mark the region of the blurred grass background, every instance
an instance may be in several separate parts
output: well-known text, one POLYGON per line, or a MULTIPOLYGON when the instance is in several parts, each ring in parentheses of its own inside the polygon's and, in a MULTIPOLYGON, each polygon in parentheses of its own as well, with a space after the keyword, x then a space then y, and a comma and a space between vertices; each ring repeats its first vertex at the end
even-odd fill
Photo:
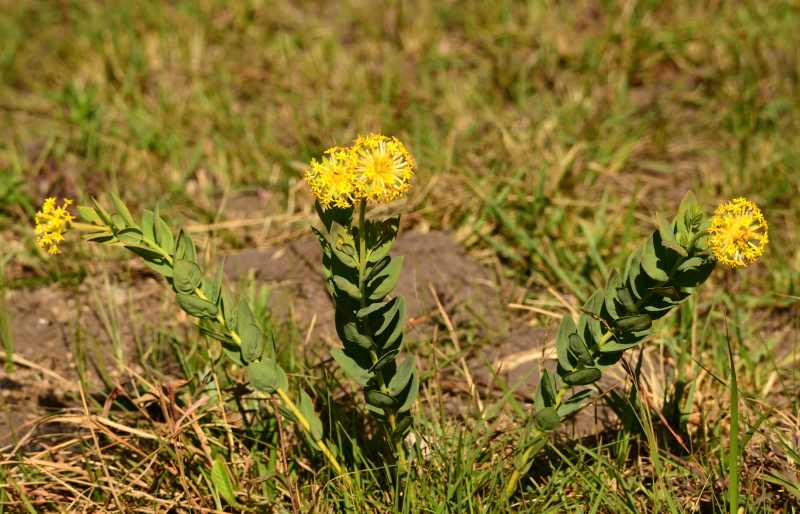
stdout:
MULTIPOLYGON (((272 245, 304 233, 313 214, 310 194, 301 182, 304 164, 331 145, 348 143, 356 134, 377 131, 401 137, 418 160, 419 176, 409 201, 408 229, 448 229, 472 255, 530 288, 532 298, 546 285, 579 297, 604 280, 650 229, 654 212, 673 213, 682 194, 692 188, 708 210, 727 198, 746 194, 762 207, 770 223, 771 244, 764 260, 745 274, 718 273, 702 296, 707 304, 726 306, 740 358, 740 387, 760 391, 767 379, 765 369, 784 371, 761 346, 778 328, 797 328, 800 260, 800 108, 800 5, 790 0, 403 1, 219 1, 133 2, 0 0, 0 246, 6 253, 5 284, 22 288, 81 275, 91 254, 85 246, 73 245, 66 260, 47 259, 32 247, 31 216, 44 196, 70 196, 82 201, 115 189, 135 209, 159 203, 170 216, 198 226, 221 249, 272 245)), ((708 338, 715 371, 726 375, 725 332, 708 338)), ((607 483, 600 479, 583 484, 602 499, 607 483)), ((797 401, 785 415, 797 422, 797 401)), ((560 496, 543 484, 538 494, 560 496)), ((569 466, 560 483, 570 483, 569 466)))
MULTIPOLYGON (((659 2, 642 0, 619 2, 386 2, 379 6, 369 2, 5 2, 0 23, 0 111, 3 115, 0 194, 6 219, 26 219, 43 196, 55 194, 86 198, 114 188, 135 205, 161 202, 197 223, 309 210, 308 194, 300 182, 304 163, 330 145, 349 142, 358 132, 379 131, 399 136, 411 146, 420 168, 414 219, 436 228, 462 229, 465 244, 507 242, 508 233, 484 216, 486 198, 503 197, 502 206, 545 249, 588 278, 648 228, 633 217, 649 217, 657 208, 672 208, 686 189, 693 188, 710 208, 723 198, 747 193, 768 210, 778 245, 770 251, 769 285, 793 295, 797 287, 789 272, 800 265, 796 232, 798 179, 798 11, 793 2, 659 2), (260 193, 259 199, 232 213, 227 200, 260 193)), ((535 255, 521 272, 546 268, 535 255)), ((29 239, 24 227, 18 225, 14 238, 29 239)))

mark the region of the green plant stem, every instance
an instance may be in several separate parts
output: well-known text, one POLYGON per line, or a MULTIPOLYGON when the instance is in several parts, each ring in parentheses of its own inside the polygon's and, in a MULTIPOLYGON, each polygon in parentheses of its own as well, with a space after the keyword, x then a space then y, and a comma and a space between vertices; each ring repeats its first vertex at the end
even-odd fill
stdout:
MULTIPOLYGON (((359 278, 360 306, 362 309, 366 306, 366 271, 367 259, 366 236, 366 200, 361 199, 359 203, 358 212, 358 219, 359 259, 358 266, 359 278)), ((399 465, 401 470, 405 470, 407 466, 405 452, 401 441, 395 437, 397 423, 395 411, 387 414, 387 420, 389 427, 389 437, 397 455, 399 465)), ((378 369, 376 372, 382 393, 388 394, 388 388, 382 370, 378 369)), ((370 354, 373 365, 378 362, 378 358, 375 352, 371 350, 370 354)), ((372 336, 368 327, 365 323, 362 327, 369 336, 372 336)))
MULTIPOLYGON (((518 481, 529 466, 529 462, 535 453, 540 449, 536 444, 532 444, 525 450, 518 466, 516 466, 505 488, 505 497, 509 499, 516 489, 518 481)), ((553 407, 557 409, 560 407, 564 397, 571 387, 567 384, 562 382, 557 392, 553 407)), ((613 332, 606 332, 598 343, 600 348, 613 337, 613 332)), ((534 427, 533 429, 535 438, 546 437, 546 434, 534 427)))
POLYGON ((536 440, 547 436, 534 427, 534 442, 527 447, 519 461, 521 463, 515 467, 504 490, 504 496, 507 501, 514 493, 516 491, 517 485, 522 475, 529 468, 532 457, 541 449, 537 443, 536 445, 536 440))
MULTIPOLYGON (((295 417, 303 430, 308 434, 312 434, 310 424, 290 397, 282 388, 277 388, 276 392, 286 407, 295 417)), ((314 440, 320 450, 327 459, 336 472, 344 478, 349 484, 350 480, 349 477, 339 463, 332 452, 327 446, 322 439, 314 440)))
MULTIPOLYGON (((337 473, 345 478, 348 483, 351 481, 331 450, 327 446, 322 439, 316 439, 311 430, 310 423, 302 414, 296 405, 291 399, 287 392, 279 387, 276 392, 286 407, 296 418, 301 428, 315 443, 337 473)), ((222 313, 218 311, 216 317, 218 323, 237 345, 241 345, 241 338, 237 331, 228 326, 222 313)), ((142 243, 161 255, 171 267, 174 263, 174 259, 158 245, 152 245, 143 240, 142 243)), ((194 294, 203 300, 210 301, 200 287, 194 289, 194 294)))
POLYGON ((731 374, 730 389, 731 416, 730 437, 730 441, 728 459, 728 476, 729 510, 730 514, 738 514, 739 505, 739 425, 738 394, 738 385, 733 352, 731 347, 730 340, 728 340, 728 350, 731 374))

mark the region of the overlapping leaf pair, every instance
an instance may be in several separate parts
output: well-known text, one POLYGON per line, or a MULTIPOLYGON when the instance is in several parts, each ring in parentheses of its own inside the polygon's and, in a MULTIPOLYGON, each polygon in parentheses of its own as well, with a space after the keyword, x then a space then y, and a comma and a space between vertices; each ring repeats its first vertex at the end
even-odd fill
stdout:
POLYGON ((391 257, 389 253, 395 241, 399 225, 399 216, 377 221, 366 221, 364 214, 365 206, 362 201, 359 210, 358 223, 354 223, 354 209, 317 209, 323 225, 321 230, 314 229, 323 250, 323 271, 329 292, 335 303, 335 318, 337 332, 344 348, 332 350, 332 355, 347 376, 362 386, 368 409, 386 424, 391 439, 397 443, 411 428, 412 418, 409 411, 418 393, 419 381, 413 356, 398 364, 396 360, 403 342, 403 328, 405 321, 405 306, 402 298, 390 296, 398 281, 403 261, 403 257, 391 257))
POLYGON ((603 369, 618 362, 624 351, 639 346, 650 333, 653 321, 662 317, 691 294, 696 287, 704 282, 713 270, 716 263, 707 246, 707 218, 689 193, 681 203, 678 214, 672 224, 659 219, 659 226, 639 249, 631 254, 622 273, 615 271, 609 277, 605 288, 597 290, 582 307, 582 312, 576 323, 571 316, 564 316, 557 333, 556 346, 558 361, 556 374, 544 370, 534 400, 536 424, 543 431, 554 431, 564 418, 579 410, 591 396, 591 389, 581 390, 564 400, 564 395, 570 387, 589 385, 599 380, 603 369))

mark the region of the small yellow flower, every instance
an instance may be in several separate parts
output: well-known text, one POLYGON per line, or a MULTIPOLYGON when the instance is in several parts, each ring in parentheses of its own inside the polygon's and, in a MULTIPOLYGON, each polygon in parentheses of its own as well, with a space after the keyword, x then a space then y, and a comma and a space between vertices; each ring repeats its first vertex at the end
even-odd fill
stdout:
POLYGON ((352 150, 338 147, 334 147, 327 150, 321 161, 312 160, 310 167, 305 173, 305 177, 315 196, 323 208, 328 208, 332 206, 345 208, 351 206, 356 196, 356 191, 354 175, 354 164, 352 150))
POLYGON ((381 203, 388 202, 403 196, 409 189, 411 179, 414 175, 414 161, 407 149, 397 138, 374 134, 358 138, 351 150, 355 161, 355 178, 358 197, 381 203))
POLYGON ((71 199, 65 198, 61 207, 56 206, 56 198, 52 197, 46 199, 43 204, 42 208, 35 216, 35 225, 36 242, 39 247, 46 249, 48 253, 54 255, 60 253, 59 245, 64 239, 63 235, 70 227, 74 219, 67 209, 73 203, 71 199))
POLYGON ((737 268, 746 266, 752 263, 762 255, 765 247, 768 242, 767 223, 760 209, 750 200, 743 198, 736 198, 730 202, 720 205, 712 218, 708 232, 710 236, 708 242, 710 248, 716 260, 720 263, 731 268, 737 268))

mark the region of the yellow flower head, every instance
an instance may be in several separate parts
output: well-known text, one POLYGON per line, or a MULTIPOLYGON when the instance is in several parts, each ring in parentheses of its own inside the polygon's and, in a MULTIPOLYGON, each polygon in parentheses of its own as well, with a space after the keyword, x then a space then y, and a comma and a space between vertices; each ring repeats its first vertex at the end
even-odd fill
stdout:
POLYGON ((746 266, 752 263, 762 255, 765 247, 768 242, 767 223, 760 209, 751 201, 740 197, 719 206, 711 220, 708 232, 710 236, 708 242, 712 253, 718 262, 731 268, 737 268, 746 266))
POLYGON ((49 254, 55 255, 60 253, 59 245, 64 239, 63 235, 69 228, 74 219, 67 209, 73 203, 71 199, 65 198, 61 207, 56 206, 56 198, 52 197, 46 199, 43 204, 42 208, 35 216, 35 225, 36 242, 39 247, 46 249, 49 254))
POLYGON ((355 178, 358 197, 381 203, 388 202, 403 196, 409 189, 411 179, 414 175, 414 161, 407 149, 397 138, 374 134, 358 138, 351 150, 355 161, 355 178))
POLYGON ((374 134, 358 137, 353 146, 345 148, 334 147, 327 150, 321 162, 313 160, 305 174, 306 180, 323 208, 328 208, 332 206, 345 208, 353 205, 356 200, 366 200, 381 203, 388 202, 403 196, 410 188, 410 181, 414 174, 414 161, 407 149, 397 138, 374 134))
POLYGON ((305 177, 315 196, 323 208, 328 208, 332 206, 345 208, 351 206, 356 196, 356 191, 354 175, 354 163, 351 149, 334 147, 327 150, 321 162, 312 159, 310 167, 305 173, 305 177))

